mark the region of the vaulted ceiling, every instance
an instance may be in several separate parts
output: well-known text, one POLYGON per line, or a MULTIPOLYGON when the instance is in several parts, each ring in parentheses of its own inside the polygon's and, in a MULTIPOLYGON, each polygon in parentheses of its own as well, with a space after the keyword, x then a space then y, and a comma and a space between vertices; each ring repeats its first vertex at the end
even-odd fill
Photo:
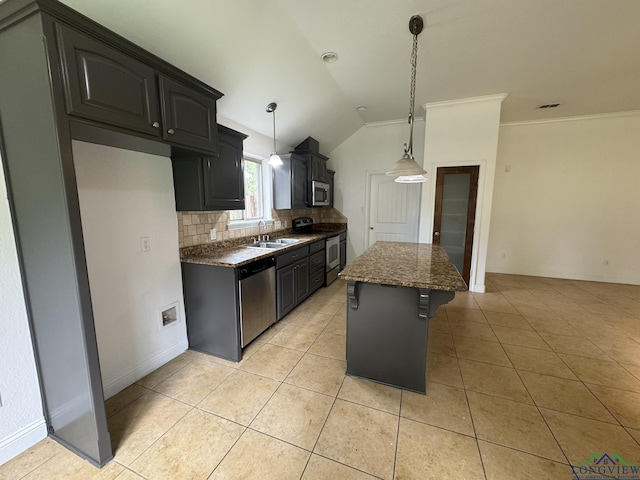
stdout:
POLYGON ((327 153, 366 123, 406 119, 409 106, 410 54, 412 39, 407 20, 416 13, 425 19, 425 29, 419 37, 416 105, 505 92, 509 95, 503 104, 502 121, 518 121, 634 110, 640 110, 640 0, 177 0, 62 0, 66 4, 225 93, 219 104, 218 114, 268 136, 272 135, 272 118, 264 109, 269 102, 277 102, 277 141, 294 146, 309 135, 321 141, 321 151, 327 153), (335 63, 323 63, 321 53, 332 51, 340 57, 335 63), (561 103, 556 109, 536 109, 540 104, 561 103))

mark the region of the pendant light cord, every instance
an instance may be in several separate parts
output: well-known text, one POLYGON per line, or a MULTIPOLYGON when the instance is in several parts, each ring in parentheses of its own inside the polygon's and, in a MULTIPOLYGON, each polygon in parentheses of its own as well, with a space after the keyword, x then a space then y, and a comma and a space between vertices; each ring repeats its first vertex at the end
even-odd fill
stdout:
POLYGON ((276 136, 275 115, 275 106, 272 112, 273 116, 273 136, 274 148, 273 153, 276 154, 277 154, 276 143, 276 136))
POLYGON ((410 128, 410 134, 409 145, 404 150, 413 158, 412 150, 414 118, 415 100, 416 77, 417 63, 418 34, 417 33, 413 35, 413 46, 410 60, 411 66, 410 102, 409 118, 410 128))

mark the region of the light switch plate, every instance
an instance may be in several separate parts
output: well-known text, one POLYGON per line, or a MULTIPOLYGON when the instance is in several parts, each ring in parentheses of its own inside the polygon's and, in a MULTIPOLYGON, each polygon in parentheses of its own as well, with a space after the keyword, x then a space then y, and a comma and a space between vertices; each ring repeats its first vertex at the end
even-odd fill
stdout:
POLYGON ((150 238, 148 237, 140 237, 140 248, 141 252, 149 252, 151 249, 150 242, 150 238))
POLYGON ((216 240, 217 236, 217 232, 216 229, 211 229, 210 232, 210 240, 216 240))

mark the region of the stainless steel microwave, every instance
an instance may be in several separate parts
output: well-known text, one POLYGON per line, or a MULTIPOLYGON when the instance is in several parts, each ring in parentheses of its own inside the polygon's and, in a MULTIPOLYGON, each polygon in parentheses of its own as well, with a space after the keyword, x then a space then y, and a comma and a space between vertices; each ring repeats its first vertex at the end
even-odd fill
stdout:
POLYGON ((309 201, 311 206, 326 206, 330 205, 331 194, 330 185, 326 183, 317 181, 311 181, 310 197, 309 201))

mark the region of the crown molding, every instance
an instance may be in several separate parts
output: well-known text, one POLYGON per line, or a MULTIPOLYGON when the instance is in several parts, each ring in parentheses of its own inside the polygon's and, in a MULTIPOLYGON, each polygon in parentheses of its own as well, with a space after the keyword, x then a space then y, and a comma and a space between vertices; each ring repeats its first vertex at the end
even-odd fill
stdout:
POLYGON ((623 117, 635 116, 640 115, 640 110, 633 110, 631 111, 614 112, 598 114, 580 115, 568 117, 562 117, 547 119, 529 120, 509 122, 504 122, 500 123, 500 126, 514 126, 529 125, 564 122, 588 120, 608 118, 623 117))
POLYGON ((436 102, 426 103, 421 106, 426 109, 431 108, 435 108, 452 106, 473 103, 477 103, 493 101, 498 101, 502 102, 509 95, 506 93, 500 93, 502 94, 497 94, 473 97, 436 102))

